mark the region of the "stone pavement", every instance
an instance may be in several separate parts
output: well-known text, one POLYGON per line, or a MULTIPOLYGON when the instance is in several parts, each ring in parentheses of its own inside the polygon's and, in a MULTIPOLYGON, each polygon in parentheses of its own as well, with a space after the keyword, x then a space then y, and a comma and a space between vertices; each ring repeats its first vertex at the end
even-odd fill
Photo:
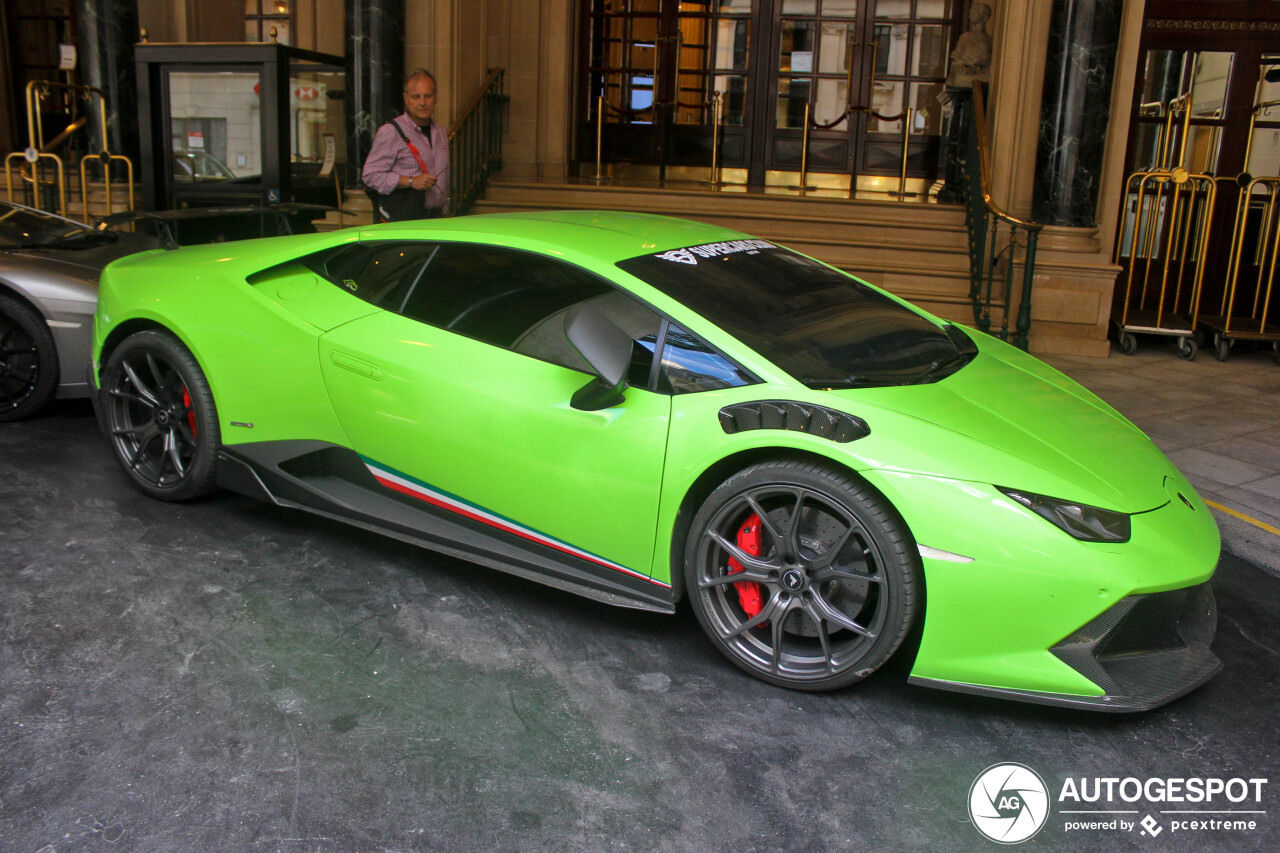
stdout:
POLYGON ((1071 356, 1049 356, 1043 359, 1099 395, 1149 435, 1189 479, 1214 510, 1227 548, 1280 575, 1280 371, 1270 347, 1237 346, 1224 363, 1216 360, 1211 349, 1205 348, 1193 362, 1178 358, 1173 339, 1140 336, 1137 354, 1124 357, 1116 347, 1106 359, 1071 356))

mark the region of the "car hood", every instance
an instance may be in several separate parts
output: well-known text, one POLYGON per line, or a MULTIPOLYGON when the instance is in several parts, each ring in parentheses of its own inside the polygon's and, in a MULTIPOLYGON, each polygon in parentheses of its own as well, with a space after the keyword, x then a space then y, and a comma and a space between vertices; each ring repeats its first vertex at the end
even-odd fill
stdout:
MULTIPOLYGON (((955 374, 936 383, 838 393, 930 425, 928 456, 916 454, 915 471, 1027 490, 1128 512, 1148 511, 1169 501, 1164 478, 1173 471, 1172 465, 1142 432, 1086 389, 1041 362, 1009 347, 985 345, 974 361, 955 374)), ((875 433, 874 417, 852 405, 847 410, 866 417, 875 433)))
POLYGON ((30 259, 38 264, 50 269, 73 268, 68 274, 95 281, 99 272, 109 263, 119 258, 156 247, 156 239, 144 235, 119 232, 117 241, 90 246, 82 249, 72 248, 44 248, 38 247, 7 250, 12 255, 30 259), (85 271, 94 274, 86 276, 85 271))

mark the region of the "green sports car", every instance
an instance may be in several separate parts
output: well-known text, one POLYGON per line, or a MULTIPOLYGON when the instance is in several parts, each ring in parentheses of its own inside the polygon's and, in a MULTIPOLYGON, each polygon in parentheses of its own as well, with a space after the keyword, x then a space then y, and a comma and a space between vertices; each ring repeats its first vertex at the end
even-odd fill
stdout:
POLYGON ((1202 684, 1222 666, 1210 649, 1217 618, 1210 583, 1220 552, 1216 522, 1190 484, 1140 431, 1092 394, 1032 357, 990 337, 938 319, 838 270, 763 240, 706 224, 638 214, 576 211, 464 217, 143 253, 112 262, 102 277, 92 360, 98 416, 125 474, 143 491, 162 500, 186 500, 222 487, 339 520, 613 604, 669 613, 685 598, 713 643, 736 665, 769 683, 804 690, 829 690, 861 680, 882 665, 916 627, 921 633, 910 681, 933 687, 1098 710, 1133 711, 1158 706, 1202 684))

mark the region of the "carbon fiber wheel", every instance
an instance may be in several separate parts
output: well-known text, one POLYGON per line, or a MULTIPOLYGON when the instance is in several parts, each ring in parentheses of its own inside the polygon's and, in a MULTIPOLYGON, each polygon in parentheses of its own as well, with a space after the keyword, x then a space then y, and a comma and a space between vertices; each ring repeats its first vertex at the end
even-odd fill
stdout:
POLYGON ((138 488, 155 498, 171 501, 187 500, 205 494, 215 489, 216 455, 220 442, 220 432, 214 402, 206 380, 193 355, 176 339, 167 333, 151 330, 131 335, 112 352, 103 374, 101 398, 108 437, 123 469, 138 488))
POLYGON ((771 462, 752 466, 730 478, 712 493, 695 517, 686 549, 686 586, 699 621, 714 643, 738 666, 767 682, 795 689, 813 691, 836 689, 864 678, 888 660, 911 629, 917 604, 918 559, 897 517, 878 495, 845 474, 809 463, 771 462))
POLYGON ((20 420, 34 414, 54 397, 58 383, 58 364, 55 343, 43 318, 26 304, 0 293, 0 422, 20 420))

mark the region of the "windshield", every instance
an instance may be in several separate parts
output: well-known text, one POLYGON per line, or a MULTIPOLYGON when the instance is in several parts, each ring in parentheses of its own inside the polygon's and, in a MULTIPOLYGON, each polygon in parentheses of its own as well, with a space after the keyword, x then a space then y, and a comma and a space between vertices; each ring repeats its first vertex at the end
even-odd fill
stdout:
POLYGON ((206 152, 186 149, 177 149, 172 152, 174 178, 181 181, 196 181, 200 182, 225 180, 236 177, 223 162, 206 152))
POLYGON ((79 239, 97 233, 86 226, 34 209, 0 203, 0 246, 19 247, 52 246, 68 239, 79 239))
POLYGON ((818 389, 885 386, 937 381, 959 370, 976 355, 976 345, 956 327, 938 325, 853 277, 763 240, 740 240, 646 255, 622 261, 618 266, 707 318, 807 386, 818 389))

